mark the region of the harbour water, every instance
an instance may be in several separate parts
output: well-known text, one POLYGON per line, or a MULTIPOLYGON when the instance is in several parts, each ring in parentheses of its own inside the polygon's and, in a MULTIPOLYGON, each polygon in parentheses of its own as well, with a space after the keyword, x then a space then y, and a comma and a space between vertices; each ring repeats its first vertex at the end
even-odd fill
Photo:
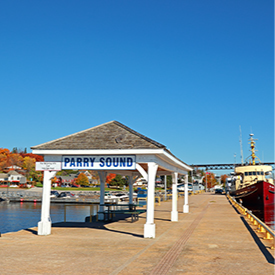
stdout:
MULTIPOLYGON (((10 203, 0 202, 0 233, 15 232, 20 230, 29 228, 36 227, 41 217, 41 203, 10 203)), ((75 205, 73 206, 66 207, 66 221, 84 222, 85 218, 90 215, 90 206, 75 205)), ((51 204, 51 208, 50 212, 52 223, 60 222, 64 222, 64 204, 51 204)), ((92 215, 95 215, 97 210, 97 206, 92 204, 92 215)))
MULTIPOLYGON (((23 229, 27 229, 32 227, 36 227, 40 220, 41 214, 41 203, 28 203, 24 202, 20 203, 10 203, 0 202, 0 233, 15 232, 23 229)), ((86 217, 90 215, 90 206, 76 205, 71 205, 66 207, 66 221, 79 222, 84 222, 86 217)), ((64 204, 53 204, 52 202, 50 212, 52 223, 60 222, 64 222, 64 204)), ((274 230, 275 230, 274 209, 268 212, 267 220, 265 221, 268 226, 274 230)), ((96 215, 97 209, 97 205, 92 205, 91 215, 96 215)), ((263 220, 263 217, 258 212, 254 214, 263 220)))
POLYGON ((251 210, 253 214, 257 217, 272 229, 275 230, 275 224, 274 209, 274 205, 271 207, 266 207, 264 211, 263 210, 253 209, 250 208, 249 210, 251 210))

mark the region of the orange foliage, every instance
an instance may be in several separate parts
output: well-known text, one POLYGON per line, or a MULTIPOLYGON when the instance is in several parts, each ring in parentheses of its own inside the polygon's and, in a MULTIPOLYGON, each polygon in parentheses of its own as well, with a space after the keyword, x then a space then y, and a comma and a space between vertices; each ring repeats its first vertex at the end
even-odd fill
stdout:
POLYGON ((112 180, 113 179, 116 177, 116 174, 113 174, 111 173, 107 175, 106 179, 106 183, 108 183, 109 184, 112 180))
POLYGON ((16 166, 21 167, 23 163, 23 157, 18 154, 14 153, 10 153, 8 157, 7 167, 8 166, 16 166))
POLYGON ((44 160, 43 156, 38 155, 30 153, 20 153, 20 155, 24 158, 28 156, 28 157, 33 158, 37 161, 39 162, 43 162, 44 160))
POLYGON ((0 171, 3 171, 8 165, 8 158, 10 154, 10 151, 8 149, 4 148, 0 148, 0 171))
POLYGON ((215 183, 216 185, 216 179, 214 174, 210 172, 206 172, 206 178, 203 179, 204 184, 205 183, 207 178, 207 188, 211 188, 214 187, 215 183))
POLYGON ((8 149, 4 148, 0 148, 0 156, 2 154, 7 156, 8 155, 11 153, 8 149))
POLYGON ((228 176, 225 174, 223 175, 221 175, 221 181, 222 183, 226 183, 226 180, 228 176))

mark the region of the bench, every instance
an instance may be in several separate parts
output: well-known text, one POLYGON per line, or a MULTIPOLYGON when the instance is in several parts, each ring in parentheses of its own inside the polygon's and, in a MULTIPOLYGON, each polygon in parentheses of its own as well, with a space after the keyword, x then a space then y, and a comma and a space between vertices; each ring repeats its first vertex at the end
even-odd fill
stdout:
POLYGON ((112 218, 114 214, 115 217, 115 214, 120 214, 131 215, 132 219, 132 223, 133 221, 134 220, 138 220, 139 218, 139 214, 145 212, 144 208, 143 210, 132 210, 134 211, 130 210, 110 210, 109 213, 111 214, 111 218, 112 218))
POLYGON ((138 220, 139 218, 139 214, 142 212, 138 211, 127 211, 129 212, 124 212, 124 214, 128 214, 131 215, 131 220, 133 223, 134 220, 138 220))

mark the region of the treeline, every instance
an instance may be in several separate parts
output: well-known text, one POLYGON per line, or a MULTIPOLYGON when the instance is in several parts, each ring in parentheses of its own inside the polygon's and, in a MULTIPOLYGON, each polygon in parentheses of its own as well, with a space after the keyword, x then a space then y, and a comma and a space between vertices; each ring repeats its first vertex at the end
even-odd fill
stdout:
POLYGON ((37 171, 35 171, 35 165, 36 161, 44 161, 43 156, 35 155, 37 154, 27 153, 25 148, 25 150, 19 150, 15 147, 11 152, 9 149, 5 148, 0 148, 0 172, 3 173, 7 173, 11 170, 15 170, 19 173, 23 174, 26 176, 27 180, 37 181, 41 181, 42 173, 37 171))

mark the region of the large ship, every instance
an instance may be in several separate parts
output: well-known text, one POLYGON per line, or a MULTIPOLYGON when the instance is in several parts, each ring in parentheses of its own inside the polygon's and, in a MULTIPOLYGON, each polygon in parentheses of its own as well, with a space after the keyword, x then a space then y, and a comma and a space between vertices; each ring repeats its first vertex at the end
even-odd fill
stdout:
POLYGON ((272 166, 268 165, 263 165, 260 160, 255 154, 255 140, 252 133, 250 137, 249 141, 251 150, 251 155, 248 163, 240 166, 235 167, 234 175, 232 179, 230 189, 229 191, 230 195, 235 197, 245 207, 254 212, 259 212, 263 220, 268 220, 267 214, 268 216, 271 211, 274 217, 274 196, 275 192, 274 185, 274 181, 272 178, 272 166))

